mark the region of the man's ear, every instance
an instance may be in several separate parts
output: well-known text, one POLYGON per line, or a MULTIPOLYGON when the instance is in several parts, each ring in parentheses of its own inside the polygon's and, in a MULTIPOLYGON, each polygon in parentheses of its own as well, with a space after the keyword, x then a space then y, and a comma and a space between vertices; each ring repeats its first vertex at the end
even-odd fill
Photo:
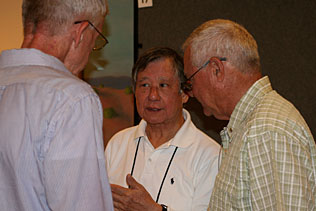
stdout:
POLYGON ((73 39, 75 43, 75 47, 79 47, 78 46, 82 40, 84 35, 83 34, 85 30, 86 30, 89 25, 90 24, 86 21, 76 24, 74 25, 76 25, 73 35, 73 39))
POLYGON ((224 80, 225 76, 225 70, 224 66, 222 62, 219 58, 215 57, 212 57, 210 60, 210 62, 209 67, 210 65, 212 75, 214 76, 217 81, 222 82, 224 80))
POLYGON ((180 90, 180 92, 182 99, 182 103, 184 104, 185 102, 186 104, 189 98, 189 96, 182 90, 180 90))

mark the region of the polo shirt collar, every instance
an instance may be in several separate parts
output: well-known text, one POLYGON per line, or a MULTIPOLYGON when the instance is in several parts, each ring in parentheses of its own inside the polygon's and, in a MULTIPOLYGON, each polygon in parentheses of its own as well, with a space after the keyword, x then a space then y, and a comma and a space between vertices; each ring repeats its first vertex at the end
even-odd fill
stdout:
MULTIPOLYGON (((166 143, 160 146, 159 148, 167 148, 170 146, 175 146, 181 148, 186 148, 193 144, 195 139, 197 129, 191 121, 191 117, 188 111, 184 109, 183 108, 182 113, 185 120, 185 121, 176 134, 173 138, 166 143)), ((139 137, 142 137, 141 141, 142 139, 143 141, 145 136, 147 140, 148 139, 145 131, 147 124, 147 122, 143 119, 142 119, 137 127, 136 132, 135 130, 134 141, 138 141, 139 137)))

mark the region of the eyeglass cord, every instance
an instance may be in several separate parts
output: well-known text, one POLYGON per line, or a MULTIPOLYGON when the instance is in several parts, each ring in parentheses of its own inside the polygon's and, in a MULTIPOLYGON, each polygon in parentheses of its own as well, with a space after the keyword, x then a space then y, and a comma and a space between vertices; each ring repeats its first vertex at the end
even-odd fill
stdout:
MULTIPOLYGON (((166 170, 162 181, 160 186, 156 200, 156 203, 158 203, 158 202, 162 188, 166 177, 169 170, 171 164, 178 148, 179 147, 176 147, 169 162, 168 166, 166 170)), ((134 167, 135 167, 136 159, 138 151, 139 145, 141 138, 142 137, 139 137, 135 153, 132 167, 131 174, 132 175, 133 175, 134 167)))
POLYGON ((135 153, 132 167, 131 172, 131 176, 133 176, 133 173, 136 160, 138 149, 141 137, 139 137, 136 149, 135 153))

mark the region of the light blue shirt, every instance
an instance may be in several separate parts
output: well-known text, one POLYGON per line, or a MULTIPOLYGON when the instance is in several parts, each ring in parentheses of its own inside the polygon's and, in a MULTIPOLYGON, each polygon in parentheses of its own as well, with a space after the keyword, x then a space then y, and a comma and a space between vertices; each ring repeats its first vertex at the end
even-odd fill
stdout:
POLYGON ((10 211, 15 210, 24 211, 54 210, 77 211, 82 210, 86 211, 113 210, 112 197, 105 166, 102 135, 102 111, 100 102, 98 97, 89 85, 71 74, 58 59, 35 49, 4 50, 0 56, 0 210, 10 211))

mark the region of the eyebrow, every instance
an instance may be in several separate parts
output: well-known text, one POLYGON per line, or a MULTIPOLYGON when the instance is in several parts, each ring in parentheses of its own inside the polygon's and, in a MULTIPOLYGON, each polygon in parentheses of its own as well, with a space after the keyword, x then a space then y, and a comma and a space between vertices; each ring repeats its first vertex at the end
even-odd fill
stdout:
POLYGON ((140 82, 150 79, 147 77, 142 77, 141 79, 137 79, 136 82, 140 82))

